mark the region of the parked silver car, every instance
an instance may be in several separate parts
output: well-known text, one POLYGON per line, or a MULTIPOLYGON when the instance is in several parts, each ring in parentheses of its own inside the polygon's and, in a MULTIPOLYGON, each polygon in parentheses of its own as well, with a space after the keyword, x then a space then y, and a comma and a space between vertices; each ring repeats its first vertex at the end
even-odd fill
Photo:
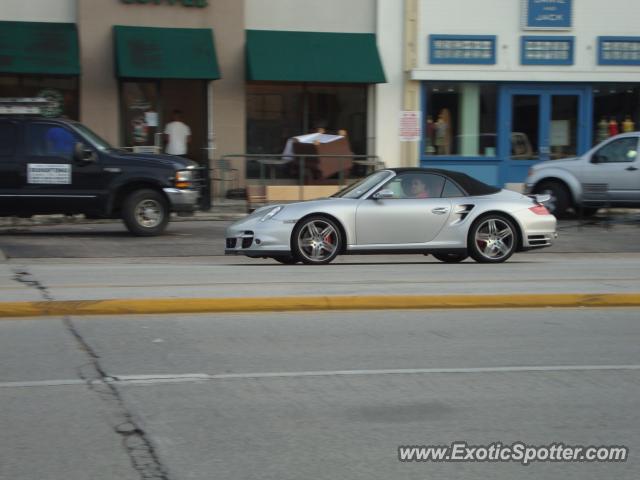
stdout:
POLYGON ((564 216, 571 207, 585 215, 594 214, 600 206, 627 207, 640 207, 640 159, 638 152, 640 132, 634 132, 615 136, 596 146, 580 157, 575 158, 542 162, 532 167, 526 180, 526 191, 530 192, 550 195, 550 200, 545 204, 549 210, 557 216, 564 216))
POLYGON ((540 202, 547 198, 532 198, 518 193, 489 186, 462 173, 433 169, 404 168, 380 170, 328 198, 288 204, 272 205, 260 208, 227 228, 225 253, 276 259, 282 263, 326 264, 340 254, 405 253, 430 254, 444 262, 459 262, 470 256, 478 262, 495 263, 506 261, 514 252, 550 246, 556 236, 556 220, 540 202))

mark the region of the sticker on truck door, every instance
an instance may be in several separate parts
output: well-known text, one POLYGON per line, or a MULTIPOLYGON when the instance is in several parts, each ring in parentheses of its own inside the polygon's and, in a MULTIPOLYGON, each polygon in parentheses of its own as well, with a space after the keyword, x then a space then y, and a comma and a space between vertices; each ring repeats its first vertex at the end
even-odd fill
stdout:
POLYGON ((71 164, 28 164, 27 173, 27 180, 28 184, 71 184, 71 164))

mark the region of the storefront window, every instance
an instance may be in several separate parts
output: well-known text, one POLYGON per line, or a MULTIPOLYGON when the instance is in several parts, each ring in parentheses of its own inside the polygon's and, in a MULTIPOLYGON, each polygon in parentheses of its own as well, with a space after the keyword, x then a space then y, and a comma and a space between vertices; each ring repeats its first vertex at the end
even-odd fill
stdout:
POLYGON ((131 147, 138 146, 152 146, 156 143, 155 134, 158 133, 158 90, 156 82, 122 82, 122 89, 123 113, 123 125, 125 146, 131 147))
POLYGON ((253 154, 278 154, 282 152, 288 138, 308 132, 304 130, 303 105, 304 91, 302 86, 295 85, 265 84, 252 84, 247 86, 247 152, 253 154))
POLYGON ((496 84, 464 83, 437 83, 427 82, 426 87, 426 109, 424 131, 424 154, 430 156, 467 156, 474 157, 481 156, 494 157, 496 153, 497 134, 496 129, 497 105, 496 84))
POLYGON ((593 139, 596 144, 616 134, 634 131, 640 129, 640 84, 601 84, 593 87, 594 103, 594 117, 593 121, 594 131, 593 139))
POLYGON ((313 132, 321 128, 327 133, 336 134, 341 130, 347 130, 351 148, 355 154, 366 154, 366 85, 328 85, 266 84, 255 83, 247 85, 247 153, 279 154, 283 152, 287 140, 291 137, 313 132))
POLYGON ((121 85, 122 125, 124 146, 140 151, 164 151, 166 141, 164 134, 166 125, 173 120, 175 110, 180 112, 181 121, 189 127, 191 134, 187 152, 184 156, 200 163, 205 163, 209 155, 207 120, 207 103, 206 82, 202 80, 180 79, 157 79, 159 80, 122 81, 121 85))
POLYGON ((42 97, 48 100, 49 106, 42 111, 42 115, 49 118, 58 118, 63 117, 75 120, 79 119, 78 82, 77 77, 57 77, 14 75, 0 75, 0 92, 2 97, 23 98, 29 98, 42 97))

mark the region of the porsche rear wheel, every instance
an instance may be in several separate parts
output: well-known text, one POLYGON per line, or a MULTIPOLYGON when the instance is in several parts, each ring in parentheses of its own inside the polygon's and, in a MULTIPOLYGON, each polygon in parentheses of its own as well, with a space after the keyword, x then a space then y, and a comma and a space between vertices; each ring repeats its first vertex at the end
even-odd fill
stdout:
POLYGON ((458 263, 464 261, 469 255, 454 253, 432 253, 433 257, 440 261, 447 263, 458 263))
POLYGON ((468 241, 468 250, 472 258, 478 262, 483 263, 500 263, 505 261, 512 256, 516 249, 518 242, 518 233, 513 221, 503 215, 497 214, 489 214, 476 220, 470 229, 468 241))
POLYGON ((306 264, 325 264, 329 263, 342 251, 343 241, 340 228, 333 220, 323 216, 311 216, 300 222, 295 228, 292 235, 292 250, 295 258, 306 264))

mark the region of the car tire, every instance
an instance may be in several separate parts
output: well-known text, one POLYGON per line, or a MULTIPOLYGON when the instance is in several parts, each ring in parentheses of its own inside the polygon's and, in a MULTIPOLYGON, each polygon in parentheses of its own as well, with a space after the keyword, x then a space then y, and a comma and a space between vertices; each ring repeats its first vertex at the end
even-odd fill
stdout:
POLYGON ((465 254, 453 253, 432 253, 433 257, 442 262, 447 263, 458 263, 463 261, 469 257, 465 254))
POLYGON ((291 256, 274 256, 273 259, 278 262, 285 265, 293 265, 297 263, 298 263, 298 259, 295 258, 291 256))
POLYGON ((563 218, 568 215, 567 211, 572 205, 570 193, 564 185, 558 182, 552 181, 554 182, 545 182, 541 184, 536 189, 536 193, 541 194, 548 194, 552 197, 548 202, 544 202, 546 207, 550 213, 559 218, 563 218))
POLYGON ((293 230, 291 242, 292 250, 295 259, 307 264, 312 265, 329 264, 341 252, 344 241, 342 237, 341 231, 335 221, 320 215, 314 215, 306 218, 299 222, 293 230))
POLYGON ((123 203, 122 210, 122 218, 128 230, 133 234, 139 236, 151 236, 161 234, 165 229, 169 221, 170 213, 167 200, 160 192, 150 189, 141 189, 133 192, 126 197, 123 203))
POLYGON ((468 250, 471 257, 476 261, 482 263, 502 263, 512 256, 516 249, 518 244, 518 231, 513 221, 504 215, 495 213, 486 215, 479 218, 473 223, 469 231, 468 242, 468 250))

